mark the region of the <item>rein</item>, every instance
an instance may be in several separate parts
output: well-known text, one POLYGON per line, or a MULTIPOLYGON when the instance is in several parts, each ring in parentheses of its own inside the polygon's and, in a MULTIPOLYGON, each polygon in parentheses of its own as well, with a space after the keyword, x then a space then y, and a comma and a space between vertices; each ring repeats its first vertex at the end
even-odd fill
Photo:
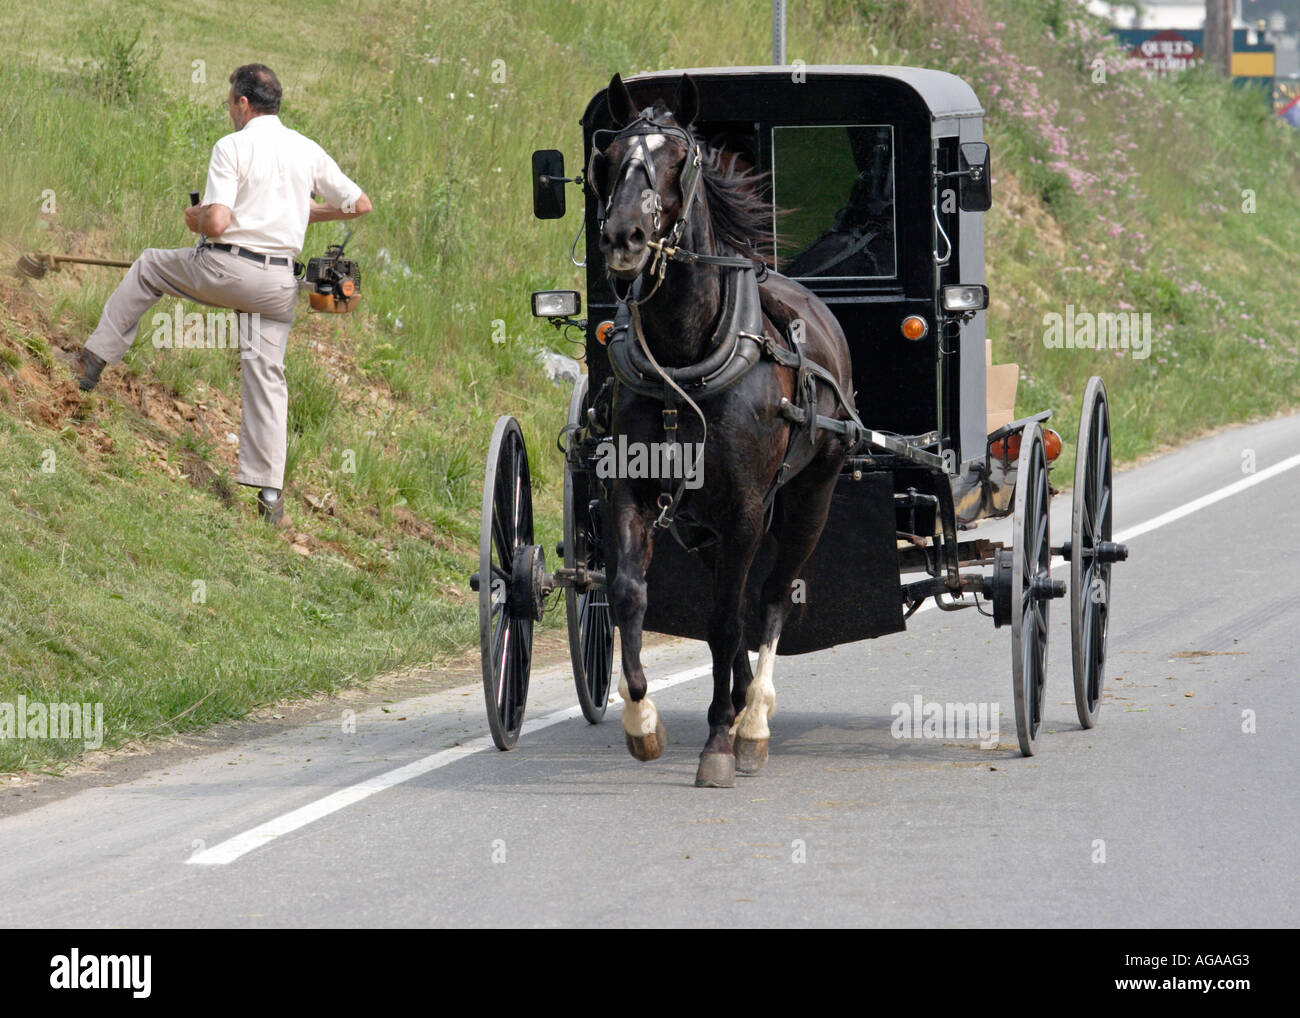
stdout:
MULTIPOLYGON (((703 172, 703 157, 699 143, 689 131, 679 127, 656 122, 650 110, 643 110, 632 122, 613 134, 609 142, 630 137, 638 139, 629 148, 619 166, 602 207, 597 193, 601 221, 607 217, 618 185, 633 166, 640 164, 646 174, 653 196, 653 229, 658 234, 663 203, 658 191, 653 153, 644 139, 650 136, 672 136, 685 144, 688 152, 679 176, 684 199, 680 214, 664 239, 646 241, 654 254, 647 271, 653 282, 648 294, 634 296, 634 288, 640 277, 629 284, 624 294, 618 294, 617 282, 611 282, 616 299, 628 308, 632 332, 645 359, 663 383, 663 427, 669 448, 677 450, 678 400, 689 406, 702 424, 702 448, 708 441, 708 422, 700 406, 657 361, 647 342, 641 322, 640 307, 654 297, 664 280, 669 261, 715 266, 725 270, 761 270, 766 276, 766 266, 762 261, 735 255, 704 254, 683 248, 680 244, 698 200, 703 172)), ((663 477, 663 487, 657 502, 660 512, 654 524, 657 528, 674 529, 676 511, 685 494, 687 480, 683 472, 681 480, 674 486, 670 477, 663 477)), ((590 181, 598 149, 594 147, 587 175, 590 181)), ((697 469, 703 469, 701 457, 697 462, 697 469)))

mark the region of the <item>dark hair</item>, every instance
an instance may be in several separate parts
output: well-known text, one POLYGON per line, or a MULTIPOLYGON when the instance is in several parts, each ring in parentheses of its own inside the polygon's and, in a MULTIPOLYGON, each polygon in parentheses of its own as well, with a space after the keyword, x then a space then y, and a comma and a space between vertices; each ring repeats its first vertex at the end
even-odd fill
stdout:
POLYGON ((260 114, 277 114, 281 105, 282 88, 274 72, 268 67, 262 64, 248 64, 237 68, 229 78, 236 98, 246 97, 253 110, 260 114))

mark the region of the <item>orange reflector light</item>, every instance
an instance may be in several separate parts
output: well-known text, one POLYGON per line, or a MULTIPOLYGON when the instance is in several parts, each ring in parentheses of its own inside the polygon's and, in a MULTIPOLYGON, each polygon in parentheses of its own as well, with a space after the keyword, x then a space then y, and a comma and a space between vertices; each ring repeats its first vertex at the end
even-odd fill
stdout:
POLYGON ((1060 454, 1062 449, 1062 440, 1060 435, 1052 429, 1044 429, 1043 434, 1046 459, 1049 463, 1055 461, 1060 454))
POLYGON ((911 315, 902 320, 901 331, 905 338, 915 341, 924 337, 928 331, 928 325, 924 318, 916 315, 911 315))
POLYGON ((595 335, 598 342, 602 345, 607 345, 609 335, 613 327, 613 321, 607 320, 600 323, 597 327, 595 335))
POLYGON ((354 294, 356 289, 354 280, 349 279, 344 279, 340 285, 340 291, 344 297, 350 297, 354 294))
POLYGON ((1015 460, 1019 457, 1021 442, 1021 432, 1016 432, 992 443, 990 447, 991 454, 994 458, 1015 460))

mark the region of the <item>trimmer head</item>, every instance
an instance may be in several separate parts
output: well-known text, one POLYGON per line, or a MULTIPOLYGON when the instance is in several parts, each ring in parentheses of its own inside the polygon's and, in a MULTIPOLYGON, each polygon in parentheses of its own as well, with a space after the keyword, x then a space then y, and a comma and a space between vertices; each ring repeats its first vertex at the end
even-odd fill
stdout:
POLYGON ((18 261, 16 268, 18 274, 34 279, 39 279, 44 277, 48 270, 48 266, 36 257, 30 254, 23 254, 18 261))

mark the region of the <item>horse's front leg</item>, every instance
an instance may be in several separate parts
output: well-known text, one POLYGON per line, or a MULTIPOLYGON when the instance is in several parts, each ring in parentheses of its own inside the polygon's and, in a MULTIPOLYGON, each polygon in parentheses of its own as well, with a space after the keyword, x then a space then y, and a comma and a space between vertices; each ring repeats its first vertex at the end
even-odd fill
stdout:
POLYGON ((642 626, 647 605, 646 575, 653 549, 651 526, 652 511, 640 506, 627 485, 615 482, 612 500, 617 549, 617 571, 610 592, 611 607, 620 635, 622 669, 618 690, 624 702, 622 720, 627 748, 636 759, 646 761, 658 759, 667 743, 666 731, 653 703, 647 695, 647 682, 641 662, 642 626))
POLYGON ((739 655, 745 654, 743 634, 743 611, 746 580, 761 538, 762 506, 755 500, 757 504, 735 514, 729 522, 729 528, 716 553, 713 590, 714 608, 710 623, 708 640, 712 656, 714 687, 713 698, 708 712, 709 736, 700 758, 696 781, 697 787, 734 787, 736 767, 731 733, 735 716, 735 706, 732 699, 732 674, 739 655))

